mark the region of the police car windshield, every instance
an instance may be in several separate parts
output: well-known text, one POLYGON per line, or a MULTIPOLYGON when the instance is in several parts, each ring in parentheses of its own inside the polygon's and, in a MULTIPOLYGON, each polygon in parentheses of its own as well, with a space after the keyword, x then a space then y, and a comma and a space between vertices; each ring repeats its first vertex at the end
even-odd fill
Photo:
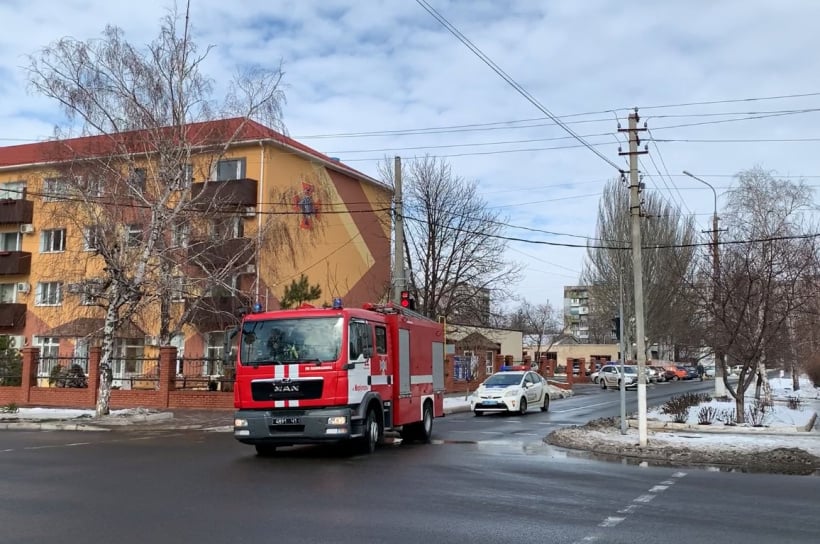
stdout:
POLYGON ((518 385, 521 381, 522 375, 518 373, 500 373, 490 376, 484 383, 485 386, 494 387, 505 387, 513 385, 518 385))
POLYGON ((339 358, 342 342, 342 317, 332 317, 330 318, 307 318, 247 321, 243 324, 240 343, 240 362, 244 365, 271 365, 298 362, 318 362, 335 361, 339 358))

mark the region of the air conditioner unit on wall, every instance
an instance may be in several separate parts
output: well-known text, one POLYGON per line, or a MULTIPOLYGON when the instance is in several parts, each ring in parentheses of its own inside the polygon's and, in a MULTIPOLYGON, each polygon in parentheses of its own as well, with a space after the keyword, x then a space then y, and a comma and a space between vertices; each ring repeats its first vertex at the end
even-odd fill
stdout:
POLYGON ((25 336, 19 335, 10 335, 8 337, 10 342, 9 347, 19 349, 25 347, 25 336))
POLYGON ((30 284, 27 282, 18 282, 17 285, 17 292, 20 293, 29 293, 31 288, 30 284))
POLYGON ((29 234, 34 232, 34 226, 31 224, 21 224, 19 228, 19 232, 25 234, 29 234))

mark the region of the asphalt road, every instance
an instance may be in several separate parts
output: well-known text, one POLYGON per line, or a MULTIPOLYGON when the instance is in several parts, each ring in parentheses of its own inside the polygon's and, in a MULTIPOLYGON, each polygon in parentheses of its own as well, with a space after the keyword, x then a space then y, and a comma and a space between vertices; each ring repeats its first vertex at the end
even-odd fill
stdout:
MULTIPOLYGON (((81 433, 3 431, 0 436, 0 539, 4 544, 75 543, 257 543, 266 541, 289 543, 464 543, 536 542, 685 543, 718 541, 722 543, 814 543, 820 533, 820 478, 653 467, 597 461, 544 445, 541 439, 550 428, 618 413, 618 393, 589 390, 573 398, 554 401, 550 413, 531 412, 525 416, 475 418, 467 412, 436 420, 435 441, 432 445, 385 445, 375 455, 348 457, 328 448, 306 447, 288 449, 271 459, 261 459, 226 433, 180 432, 81 433)), ((677 387, 699 388, 700 383, 650 387, 650 395, 677 387)))

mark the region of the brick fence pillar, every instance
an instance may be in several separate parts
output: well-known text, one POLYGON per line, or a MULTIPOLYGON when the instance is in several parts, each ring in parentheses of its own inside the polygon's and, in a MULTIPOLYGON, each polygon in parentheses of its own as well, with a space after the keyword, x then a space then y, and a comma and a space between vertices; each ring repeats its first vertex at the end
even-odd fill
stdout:
POLYGON ((98 396, 100 375, 100 366, 102 354, 102 349, 98 346, 93 346, 89 348, 88 371, 88 403, 92 406, 96 406, 98 396))
POLYGON ((21 350, 22 360, 21 393, 22 392, 21 404, 29 404, 31 396, 31 388, 37 385, 37 374, 39 358, 39 348, 33 347, 26 347, 21 350))
POLYGON ((505 365, 505 357, 499 354, 495 356, 495 359, 493 367, 493 372, 499 372, 501 367, 505 365))
POLYGON ((177 348, 172 346, 163 346, 159 348, 159 380, 160 402, 162 408, 169 408, 169 403, 170 391, 175 390, 176 379, 175 364, 177 357, 177 348))

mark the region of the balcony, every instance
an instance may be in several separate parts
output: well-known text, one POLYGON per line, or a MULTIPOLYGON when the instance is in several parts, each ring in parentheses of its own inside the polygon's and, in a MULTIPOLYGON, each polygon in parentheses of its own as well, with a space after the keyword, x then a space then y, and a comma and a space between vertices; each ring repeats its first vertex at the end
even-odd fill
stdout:
MULTIPOLYGON (((200 332, 207 332, 223 330, 237 325, 242 316, 251 310, 251 298, 245 294, 237 296, 203 297, 198 299, 191 315, 191 324, 197 327, 200 332)), ((186 304, 189 309, 194 302, 189 300, 186 304)))
POLYGON ((218 208, 229 208, 252 207, 257 205, 257 181, 252 179, 239 179, 223 181, 210 181, 202 183, 194 183, 191 187, 191 194, 194 205, 201 209, 218 208))
POLYGON ((0 251, 0 275, 29 275, 31 268, 31 253, 19 251, 0 251))
POLYGON ((235 273, 244 273, 248 265, 255 263, 254 248, 254 241, 249 238, 233 238, 220 240, 195 240, 188 247, 188 261, 206 271, 224 270, 229 267, 235 269, 235 273))
POLYGON ((27 309, 26 304, 20 303, 0 303, 0 330, 13 329, 22 328, 25 324, 25 320, 27 309))
POLYGON ((0 224, 10 224, 33 223, 33 202, 29 200, 17 199, 0 199, 0 224))

